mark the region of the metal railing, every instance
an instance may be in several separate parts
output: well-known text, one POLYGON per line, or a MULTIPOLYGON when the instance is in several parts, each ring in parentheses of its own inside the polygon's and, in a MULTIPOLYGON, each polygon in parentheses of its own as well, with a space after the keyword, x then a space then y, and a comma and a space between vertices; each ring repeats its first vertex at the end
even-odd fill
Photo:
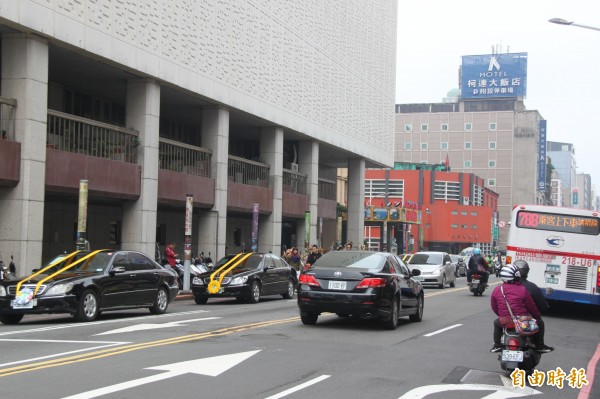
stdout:
POLYGON ((269 174, 270 166, 259 162, 253 161, 238 157, 229 155, 228 168, 228 176, 229 180, 238 183, 263 187, 269 187, 269 174))
POLYGON ((203 148, 167 139, 159 138, 159 168, 198 176, 211 177, 211 162, 212 152, 208 149, 203 148))
POLYGON ((15 141, 15 119, 16 107, 17 103, 15 99, 12 99, 4 97, 0 97, 0 138, 15 141))
POLYGON ((48 109, 47 140, 47 147, 59 150, 132 163, 137 163, 137 148, 140 143, 137 131, 116 126, 48 109))
POLYGON ((332 181, 320 178, 318 181, 318 197, 321 198, 331 200, 336 200, 336 183, 332 181))
POLYGON ((290 170, 284 169, 283 172, 283 191, 292 193, 296 194, 307 195, 307 176, 290 170))

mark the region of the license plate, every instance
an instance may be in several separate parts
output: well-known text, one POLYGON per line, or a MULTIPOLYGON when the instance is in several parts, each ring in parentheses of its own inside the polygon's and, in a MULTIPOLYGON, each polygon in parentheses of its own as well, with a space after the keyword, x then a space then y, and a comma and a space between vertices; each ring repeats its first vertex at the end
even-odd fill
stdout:
POLYGON ((477 279, 473 279, 472 282, 472 284, 479 284, 480 281, 477 279))
POLYGON ((502 353, 502 361, 511 361, 522 362, 523 360, 523 352, 519 351, 503 350, 502 353))
POLYGON ((34 299, 24 304, 15 303, 15 302, 13 299, 11 302, 11 307, 14 309, 31 309, 35 306, 37 305, 37 299, 34 299))
POLYGON ((420 276, 416 276, 412 278, 415 280, 421 282, 425 280, 424 277, 420 276))
POLYGON ((545 277, 545 280, 546 284, 551 284, 558 285, 559 283, 559 278, 553 277, 545 277))
POLYGON ((346 290, 347 283, 344 281, 329 281, 328 284, 328 289, 337 290, 346 290))
POLYGON ((550 264, 546 264, 546 270, 547 272, 560 273, 560 267, 562 266, 558 265, 550 264))

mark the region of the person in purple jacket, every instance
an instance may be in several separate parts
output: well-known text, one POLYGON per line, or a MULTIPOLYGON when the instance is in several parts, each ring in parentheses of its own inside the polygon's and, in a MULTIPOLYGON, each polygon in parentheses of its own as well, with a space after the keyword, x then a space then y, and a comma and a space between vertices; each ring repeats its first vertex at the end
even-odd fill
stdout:
MULTIPOLYGON (((501 339, 503 327, 513 322, 500 287, 503 287, 504 294, 514 316, 522 316, 529 315, 536 319, 540 319, 541 315, 532 297, 524 286, 519 283, 520 272, 517 266, 509 264, 502 268, 500 276, 504 283, 500 286, 496 286, 491 296, 491 308, 498 317, 494 322, 494 345, 489 352, 498 352, 502 350, 501 343, 501 339)), ((536 347, 536 351, 543 353, 549 352, 553 349, 545 347, 538 337, 539 333, 532 335, 532 341, 536 347)))

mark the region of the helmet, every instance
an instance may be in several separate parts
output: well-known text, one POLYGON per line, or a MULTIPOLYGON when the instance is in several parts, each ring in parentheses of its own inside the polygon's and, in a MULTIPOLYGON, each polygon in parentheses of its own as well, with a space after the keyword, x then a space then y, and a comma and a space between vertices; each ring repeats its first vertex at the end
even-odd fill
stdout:
POLYGON ((481 253, 480 249, 478 248, 474 248, 473 251, 473 255, 480 255, 481 253))
POLYGON ((530 268, 528 264, 525 260, 519 259, 521 260, 517 260, 512 264, 515 266, 519 269, 521 278, 527 278, 530 268))
POLYGON ((518 281, 521 275, 520 274, 519 268, 514 265, 510 264, 508 264, 502 268, 500 272, 500 276, 503 281, 508 283, 512 283, 513 282, 518 281))

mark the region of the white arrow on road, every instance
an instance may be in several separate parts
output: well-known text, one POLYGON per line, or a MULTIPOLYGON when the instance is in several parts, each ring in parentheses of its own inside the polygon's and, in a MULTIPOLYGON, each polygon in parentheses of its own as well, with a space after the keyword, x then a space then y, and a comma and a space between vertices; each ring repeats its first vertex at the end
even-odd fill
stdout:
POLYGON ((468 390, 473 391, 494 391, 493 393, 481 398, 484 399, 506 399, 541 394, 541 392, 529 387, 519 388, 510 388, 501 386, 478 384, 442 384, 436 385, 422 386, 411 390, 400 397, 399 399, 421 399, 426 397, 431 394, 452 391, 464 391, 468 390))
POLYGON ((211 376, 217 376, 261 351, 257 350, 194 360, 147 368, 145 369, 167 371, 164 373, 129 381, 63 398, 64 399, 89 399, 135 387, 189 373, 211 376))
POLYGON ((181 323, 188 323, 197 321, 201 321, 217 319, 221 317, 208 317, 210 318, 205 318, 185 320, 163 323, 143 323, 130 326, 118 329, 108 331, 94 335, 105 335, 123 333, 155 329, 168 328, 174 327, 185 326, 181 323))

